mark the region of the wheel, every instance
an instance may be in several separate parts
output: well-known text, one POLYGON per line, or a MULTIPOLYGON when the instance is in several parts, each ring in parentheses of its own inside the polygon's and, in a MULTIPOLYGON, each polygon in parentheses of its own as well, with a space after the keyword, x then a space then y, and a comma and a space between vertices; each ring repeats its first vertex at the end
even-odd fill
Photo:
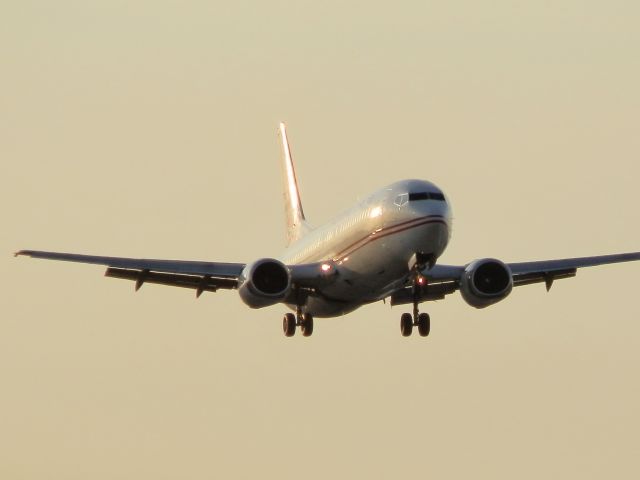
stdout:
POLYGON ((283 331, 286 337, 291 337, 295 334, 296 326, 296 319, 295 315, 291 313, 286 313, 283 318, 283 331))
POLYGON ((412 315, 408 313, 401 314, 401 320, 400 324, 402 336, 407 337, 411 335, 413 327, 413 320, 412 315))
POLYGON ((308 337, 312 335, 314 326, 314 321, 313 317, 309 314, 304 314, 303 317, 301 327, 302 335, 306 337, 308 337))
POLYGON ((418 330, 420 335, 424 337, 428 336, 430 332, 430 316, 426 313, 420 313, 418 316, 418 330))

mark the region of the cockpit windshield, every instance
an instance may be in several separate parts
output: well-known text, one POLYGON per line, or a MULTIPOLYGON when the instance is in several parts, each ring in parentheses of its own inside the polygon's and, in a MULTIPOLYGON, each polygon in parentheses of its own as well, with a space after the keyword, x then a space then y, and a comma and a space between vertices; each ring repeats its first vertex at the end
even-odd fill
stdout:
POLYGON ((445 200, 443 193, 439 192, 422 192, 406 193, 397 195, 394 202, 398 206, 402 206, 409 202, 413 201, 430 200, 440 201, 444 202, 445 200))
POLYGON ((409 201, 430 200, 445 201, 444 195, 439 192, 421 192, 417 193, 409 193, 409 201))

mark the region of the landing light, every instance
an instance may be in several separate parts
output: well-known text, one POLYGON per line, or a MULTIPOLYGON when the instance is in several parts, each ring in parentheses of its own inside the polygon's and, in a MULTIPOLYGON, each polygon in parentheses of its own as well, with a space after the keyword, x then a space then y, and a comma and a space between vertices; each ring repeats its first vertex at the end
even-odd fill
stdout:
POLYGON ((331 270, 331 265, 326 263, 321 265, 321 270, 324 272, 329 272, 327 271, 331 270))
POLYGON ((417 279, 417 283, 421 286, 423 286, 426 282, 426 281, 425 277, 421 276, 420 275, 417 279))
POLYGON ((370 211, 370 218, 375 218, 381 215, 382 213, 382 207, 378 206, 377 206, 370 211))

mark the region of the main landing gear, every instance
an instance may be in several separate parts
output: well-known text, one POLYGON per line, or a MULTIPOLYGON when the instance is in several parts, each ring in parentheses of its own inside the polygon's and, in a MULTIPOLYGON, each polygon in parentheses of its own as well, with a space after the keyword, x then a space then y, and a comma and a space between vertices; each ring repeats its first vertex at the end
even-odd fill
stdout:
POLYGON ((295 333, 297 325, 298 327, 299 325, 303 336, 307 337, 312 336, 314 324, 312 315, 307 313, 303 314, 299 309, 294 316, 293 312, 285 314, 283 318, 283 331, 286 337, 292 337, 295 333))

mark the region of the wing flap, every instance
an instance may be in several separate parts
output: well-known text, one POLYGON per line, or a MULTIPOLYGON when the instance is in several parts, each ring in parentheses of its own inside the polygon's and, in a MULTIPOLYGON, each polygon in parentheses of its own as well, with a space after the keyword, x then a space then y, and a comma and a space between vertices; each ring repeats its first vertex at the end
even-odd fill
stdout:
POLYGON ((105 271, 105 276, 113 278, 124 279, 136 281, 136 291, 145 283, 149 283, 186 288, 195 289, 198 297, 205 291, 215 292, 219 289, 234 289, 238 287, 237 280, 226 278, 214 278, 209 275, 204 276, 180 274, 154 272, 146 270, 137 270, 116 268, 110 267, 105 271))
POLYGON ((522 274, 514 274, 513 277, 514 286, 521 286, 544 282, 547 286, 547 290, 550 290, 552 284, 555 280, 575 277, 577 271, 574 267, 573 269, 557 270, 549 272, 534 272, 522 274))
MULTIPOLYGON (((453 293, 458 289, 458 282, 450 281, 449 282, 429 283, 419 288, 418 296, 419 302, 434 301, 444 299, 446 295, 453 293)), ((391 306, 410 304, 414 302, 414 295, 412 287, 405 287, 394 292, 390 297, 390 302, 391 306)))

